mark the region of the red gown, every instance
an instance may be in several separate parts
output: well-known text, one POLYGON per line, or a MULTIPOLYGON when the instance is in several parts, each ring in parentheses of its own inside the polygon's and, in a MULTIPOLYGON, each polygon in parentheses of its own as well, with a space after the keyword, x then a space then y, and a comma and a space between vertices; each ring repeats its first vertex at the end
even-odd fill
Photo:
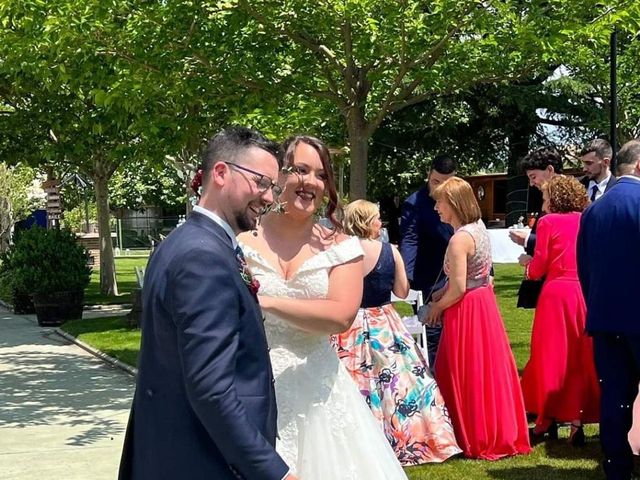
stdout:
MULTIPOLYGON (((451 417, 458 444, 466 457, 494 460, 507 456, 531 452, 524 403, 517 370, 492 286, 486 284, 491 266, 491 255, 489 239, 485 227, 480 222, 459 228, 473 236, 476 246, 476 252, 467 262, 467 290, 462 299, 445 310, 443 316, 443 331, 435 363, 435 376, 451 417)), ((448 273, 447 257, 445 257, 445 273, 448 273)))
POLYGON ((580 212, 561 214, 547 214, 538 221, 536 245, 533 259, 526 269, 528 278, 539 279, 546 275, 535 312, 532 331, 530 358, 523 373, 522 384, 527 411, 538 415, 537 423, 543 424, 545 419, 553 418, 560 422, 579 420, 586 424, 599 421, 599 386, 595 369, 592 340, 585 332, 586 308, 577 274, 576 255, 576 242, 580 219, 580 212))

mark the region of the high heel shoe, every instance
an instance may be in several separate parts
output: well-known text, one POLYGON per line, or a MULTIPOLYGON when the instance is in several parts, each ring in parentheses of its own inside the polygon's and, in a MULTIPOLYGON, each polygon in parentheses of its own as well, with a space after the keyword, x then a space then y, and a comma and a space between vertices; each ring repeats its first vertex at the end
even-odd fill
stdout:
POLYGON ((540 442, 544 440, 546 435, 547 439, 558 440, 558 423, 554 420, 545 431, 537 432, 534 427, 529 428, 529 436, 532 443, 540 442))
POLYGON ((571 446, 575 447, 584 446, 586 442, 586 438, 584 432, 583 426, 573 425, 572 423, 569 439, 568 437, 568 442, 571 446))

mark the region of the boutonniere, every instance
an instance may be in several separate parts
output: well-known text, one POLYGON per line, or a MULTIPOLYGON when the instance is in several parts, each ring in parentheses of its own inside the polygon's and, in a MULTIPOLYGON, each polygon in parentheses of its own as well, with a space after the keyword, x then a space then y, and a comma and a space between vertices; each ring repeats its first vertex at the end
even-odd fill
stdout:
POLYGON ((248 273, 242 272, 241 275, 244 282, 247 286, 250 292, 256 297, 260 288, 260 284, 258 280, 249 272, 248 273))
POLYGON ((257 296, 260 286, 259 282, 252 274, 241 250, 236 251, 236 256, 239 266, 240 274, 242 279, 249 290, 254 296, 257 296))

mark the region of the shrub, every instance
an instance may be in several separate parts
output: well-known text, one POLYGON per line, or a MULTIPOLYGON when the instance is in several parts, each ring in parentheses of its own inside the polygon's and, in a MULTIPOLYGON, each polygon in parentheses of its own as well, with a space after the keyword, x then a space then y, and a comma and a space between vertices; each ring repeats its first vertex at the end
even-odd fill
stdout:
POLYGON ((75 235, 71 231, 64 229, 54 229, 48 230, 37 227, 17 232, 12 246, 5 258, 6 267, 3 263, 3 269, 9 272, 13 289, 18 292, 26 292, 33 294, 67 291, 83 291, 90 282, 91 269, 88 265, 89 255, 86 249, 77 243, 75 235))
POLYGON ((14 313, 19 314, 29 314, 34 313, 34 306, 29 292, 25 286, 18 284, 16 276, 12 264, 13 254, 12 250, 8 250, 0 255, 0 298, 4 301, 12 304, 14 313))

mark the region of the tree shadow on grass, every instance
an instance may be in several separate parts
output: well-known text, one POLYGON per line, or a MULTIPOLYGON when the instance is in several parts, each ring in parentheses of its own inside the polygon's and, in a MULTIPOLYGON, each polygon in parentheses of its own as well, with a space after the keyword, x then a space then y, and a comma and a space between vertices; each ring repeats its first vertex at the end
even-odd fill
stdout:
POLYGON ((105 317, 85 318, 78 320, 73 320, 63 324, 62 329, 67 332, 76 337, 82 334, 89 333, 98 333, 110 331, 118 331, 127 332, 135 330, 127 326, 126 321, 123 316, 114 316, 112 317, 105 317))
POLYGON ((517 466, 506 468, 490 468, 486 470, 489 478, 503 480, 566 480, 570 479, 589 480, 601 480, 604 474, 601 468, 588 466, 583 467, 561 468, 545 465, 538 465, 534 466, 517 466))
POLYGON ((601 447, 597 433, 590 433, 586 430, 587 434, 586 443, 583 447, 573 447, 567 443, 567 439, 565 435, 568 435, 569 430, 569 426, 560 426, 560 432, 561 438, 557 440, 551 440, 546 442, 544 446, 547 457, 556 459, 577 460, 592 460, 599 463, 602 459, 601 447))

